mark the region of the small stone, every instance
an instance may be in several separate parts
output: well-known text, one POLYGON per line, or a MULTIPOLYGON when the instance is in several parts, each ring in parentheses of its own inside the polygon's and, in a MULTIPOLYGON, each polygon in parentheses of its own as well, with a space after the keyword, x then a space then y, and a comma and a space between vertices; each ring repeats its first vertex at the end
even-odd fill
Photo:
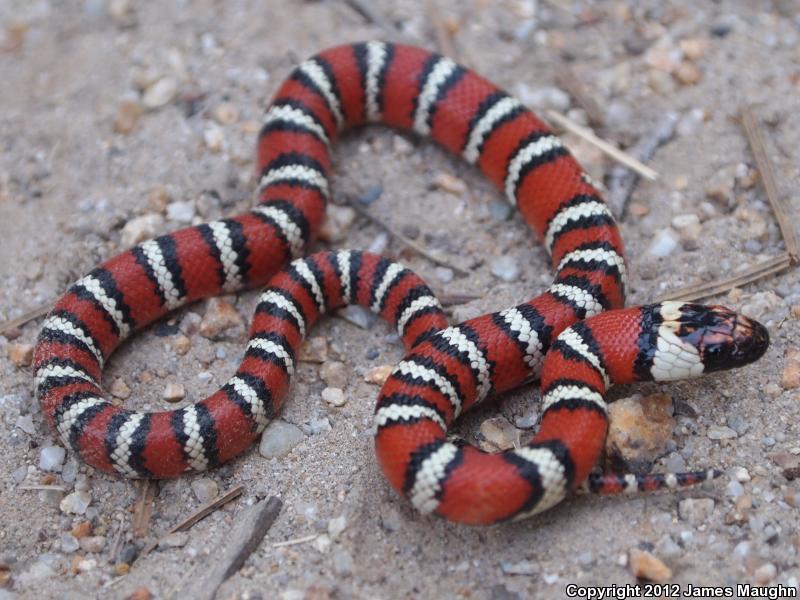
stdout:
POLYGON ((683 61, 677 68, 674 73, 674 77, 683 85, 695 85, 701 80, 703 75, 702 71, 695 63, 687 61, 683 61))
POLYGON ((781 378, 781 387, 788 390, 800 387, 800 349, 791 346, 786 352, 784 356, 784 366, 781 378))
POLYGON ((701 524, 707 520, 712 513, 715 505, 714 500, 709 498, 687 498, 680 501, 678 511, 680 517, 684 520, 695 526, 701 524))
POLYGON ((436 278, 440 281, 444 283, 449 283, 453 281, 454 277, 454 273, 452 269, 445 267, 438 266, 434 271, 436 278))
POLYGON ((775 565, 771 563, 765 563, 753 572, 754 579, 757 584, 763 586, 769 584, 777 575, 777 569, 775 565))
POLYGON ((364 204, 371 204, 376 201, 380 198, 383 192, 383 186, 380 184, 375 184, 369 188, 362 194, 358 198, 359 201, 364 204))
POLYGON ((512 208, 508 201, 500 200, 494 200, 489 205, 489 213, 494 220, 502 222, 508 220, 512 213, 512 208))
POLYGON ((400 135, 394 134, 392 142, 394 152, 399 155, 408 155, 412 153, 414 149, 414 147, 407 139, 400 135))
POLYGON ((73 527, 71 531, 72 535, 78 539, 81 539, 88 536, 92 533, 92 526, 90 521, 82 521, 73 527))
POLYGON ((383 385, 394 369, 394 365, 382 365, 371 368, 365 375, 364 380, 365 382, 376 385, 383 385))
POLYGON ((782 471, 783 476, 790 481, 800 478, 800 456, 787 452, 771 452, 768 456, 782 471))
POLYGON ((330 548, 332 541, 328 535, 323 534, 316 537, 313 542, 314 547, 318 552, 322 553, 326 553, 330 548))
POLYGON ((60 534, 59 541, 59 546, 62 552, 67 553, 72 553, 78 550, 80 546, 79 541, 70 533, 64 533, 60 534))
POLYGON ((129 248, 143 241, 157 236, 164 226, 164 218, 161 214, 151 213, 131 219, 122 227, 120 240, 121 244, 124 248, 129 248))
POLYGON ((455 195, 461 195, 466 192, 466 184, 459 178, 445 172, 438 172, 434 178, 434 184, 440 189, 455 195))
POLYGON ((106 545, 106 536, 86 536, 80 539, 80 546, 83 551, 89 553, 100 553, 106 545))
POLYGON ((34 347, 32 344, 15 342, 8 345, 7 352, 8 359, 17 367, 27 367, 32 363, 34 347))
POLYGON ((61 511, 68 514, 84 515, 91 502, 91 494, 87 491, 76 491, 69 494, 62 499, 59 506, 61 511))
MULTIPOLYGON (((493 417, 482 422, 480 428, 480 432, 488 446, 485 450, 506 450, 513 447, 518 438, 517 432, 513 425, 503 417, 493 417)), ((485 443, 480 445, 484 447, 485 443)))
POLYGON ((16 427, 24 432, 29 435, 33 435, 37 432, 31 415, 21 415, 16 418, 15 425, 16 427))
POLYGON ((39 463, 39 469, 46 472, 57 472, 61 471, 65 459, 66 453, 65 449, 60 446, 46 446, 41 449, 39 463))
POLYGON ((629 562, 631 570, 636 578, 659 583, 666 583, 671 579, 672 575, 671 569, 658 558, 649 552, 633 548, 630 552, 629 562))
POLYGON ((348 378, 348 372, 346 365, 339 361, 328 361, 323 363, 319 370, 319 377, 326 383, 328 387, 333 387, 342 389, 346 387, 348 378))
POLYGON ((182 334, 174 338, 172 342, 172 347, 176 354, 182 356, 188 353, 191 347, 192 343, 190 338, 182 334))
POLYGON ((726 495, 733 498, 738 498, 742 496, 745 492, 744 488, 740 482, 733 480, 728 483, 726 487, 726 495))
POLYGON ((279 458, 289 453, 291 449, 304 440, 304 434, 299 428, 294 425, 280 420, 272 422, 264 431, 259 446, 259 453, 266 458, 279 458))
POLYGON ((386 531, 392 533, 396 531, 401 527, 402 519, 398 511, 393 508, 388 508, 381 513, 381 525, 386 531))
POLYGON ((145 90, 142 98, 142 102, 145 107, 149 109, 156 109, 162 107, 172 101, 176 95, 178 87, 176 80, 171 77, 164 77, 157 80, 145 90))
POLYGON ((646 397, 636 396, 621 399, 609 405, 609 430, 606 442, 607 455, 621 459, 626 468, 634 472, 649 471, 654 461, 667 452, 675 422, 673 416, 674 410, 671 396, 664 394, 654 394, 646 397))
POLYGON ((751 481, 751 477, 747 469, 743 467, 734 467, 732 470, 732 475, 737 482, 744 483, 751 481))
POLYGON ((243 320, 232 304, 220 298, 213 298, 208 301, 205 313, 199 327, 199 332, 203 337, 210 338, 215 338, 225 331, 235 327, 243 326, 243 320))
POLYGON ((631 202, 628 207, 628 211, 633 217, 640 218, 646 216, 650 211, 650 207, 644 204, 637 202, 631 202))
POLYGON ((328 523, 328 535, 334 540, 338 538, 347 526, 347 520, 345 515, 339 515, 341 516, 330 519, 328 523))
POLYGON ((150 600, 154 597, 146 586, 140 586, 135 589, 125 600, 150 600))
POLYGON ((216 153, 222 151, 224 144, 224 134, 222 129, 216 124, 210 124, 203 132, 203 139, 206 146, 210 151, 216 153))
POLYGON ((180 532, 174 532, 167 535, 159 541, 158 546, 164 548, 178 548, 183 547, 189 542, 189 536, 188 532, 182 531, 180 532))
POLYGON ((332 559, 333 565, 333 572, 342 577, 351 576, 353 569, 353 559, 350 553, 342 548, 338 548, 334 553, 332 559))
POLYGON ((184 385, 178 383, 170 382, 165 385, 162 395, 163 399, 168 402, 178 402, 182 400, 186 397, 186 390, 184 385))
POLYGON ((677 233, 672 228, 665 228, 656 232, 654 237, 647 250, 648 254, 654 257, 660 258, 668 256, 678 247, 679 237, 677 233))
POLYGON ((112 128, 115 133, 126 135, 134 131, 143 112, 141 105, 136 100, 123 100, 118 105, 113 119, 112 128))
POLYGON ((648 84, 653 91, 663 96, 669 96, 673 94, 676 88, 675 79, 667 72, 659 70, 651 70, 648 75, 648 84))
POLYGON ((733 192, 733 183, 726 181, 710 184, 705 190, 705 194, 708 199, 719 204, 726 205, 731 197, 733 192))
POLYGON ((195 216, 196 212, 194 203, 190 201, 177 201, 169 203, 166 207, 166 213, 169 220, 181 223, 191 223, 195 216))
POLYGON ((524 560, 516 562, 501 560, 500 563, 501 569, 505 575, 531 576, 539 574, 539 566, 537 562, 528 560, 524 560))
POLYGON ((677 215, 673 218, 671 223, 674 228, 680 231, 700 224, 700 219, 696 214, 690 213, 685 214, 681 214, 677 215))
POLYGON ((648 49, 644 56, 644 62, 651 68, 670 73, 676 70, 680 64, 681 58, 681 53, 680 49, 670 44, 655 44, 648 49))
POLYGON ((671 535, 665 534, 659 539, 654 548, 658 555, 667 558, 673 558, 679 556, 682 552, 681 548, 674 540, 671 535))
POLYGON ((322 390, 321 395, 324 402, 331 406, 338 407, 344 406, 347 401, 342 389, 334 387, 327 387, 322 390))
POLYGON ((206 477, 202 477, 192 481, 191 486, 196 498, 202 503, 205 504, 217 497, 219 490, 218 484, 212 479, 206 477))
POLYGON ((340 206, 333 204, 329 204, 326 210, 326 218, 321 227, 319 236, 322 241, 329 242, 339 242, 344 240, 348 231, 355 220, 357 214, 353 208, 348 206, 340 206))
POLYGON ((170 201, 170 196, 168 190, 162 186, 156 186, 148 193, 147 200, 149 207, 155 211, 162 213, 166 211, 167 206, 170 201))
POLYGON ((370 329, 375 322, 376 318, 375 314, 371 312, 366 308, 359 305, 350 305, 337 311, 336 315, 364 330, 370 329))
POLYGON ((317 336, 305 340, 301 346, 299 360, 303 362, 319 363, 323 363, 327 360, 328 350, 328 341, 326 337, 321 336, 317 336))
MULTIPOLYGON (((771 323, 778 323, 782 320, 788 317, 788 307, 783 299, 771 290, 762 292, 758 292, 754 294, 745 302, 740 306, 740 312, 748 316, 759 320, 768 325, 771 323)), ((792 348, 787 351, 787 361, 798 362, 797 356, 789 357, 789 353, 796 353, 800 351, 795 348, 792 348)))
POLYGON ((705 110, 698 108, 690 110, 683 114, 681 116, 676 126, 676 133, 683 138, 697 134, 702 124, 705 120, 707 116, 705 110))
POLYGON ((498 278, 506 282, 513 282, 518 278, 520 271, 519 267, 516 261, 512 256, 504 255, 493 260, 490 266, 491 273, 498 278))
POLYGON ((229 102, 223 102, 218 105, 214 111, 214 117, 217 122, 222 125, 227 125, 235 123, 238 119, 238 111, 235 105, 229 102))
POLYGON ((532 108, 540 110, 551 109, 561 112, 566 112, 570 106, 571 102, 570 96, 564 91, 556 87, 548 86, 540 87, 532 89, 526 83, 519 83, 515 89, 516 93, 523 103, 532 108))
POLYGON ((129 28, 136 25, 136 14, 131 4, 131 0, 110 0, 108 7, 109 15, 110 15, 115 25, 120 28, 129 28))
POLYGON ((329 420, 326 415, 315 414, 308 420, 307 427, 307 432, 312 435, 316 435, 324 432, 331 431, 332 427, 329 420))
POLYGON ((721 426, 713 425, 708 428, 707 435, 708 438, 714 440, 721 440, 734 439, 739 436, 736 431, 726 426, 721 426))
POLYGON ((703 57, 710 45, 708 39, 702 38, 689 38, 679 41, 679 47, 686 59, 693 61, 695 61, 703 57))
POLYGON ((110 387, 109 390, 112 396, 123 400, 129 398, 131 395, 131 389, 122 377, 115 378, 110 387))

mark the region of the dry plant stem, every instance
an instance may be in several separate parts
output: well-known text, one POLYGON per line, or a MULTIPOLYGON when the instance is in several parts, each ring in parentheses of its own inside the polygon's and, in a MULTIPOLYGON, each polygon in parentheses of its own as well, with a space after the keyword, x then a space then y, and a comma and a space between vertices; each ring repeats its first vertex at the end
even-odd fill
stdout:
POLYGON ((45 315, 51 310, 54 303, 52 301, 30 310, 16 318, 0 324, 0 336, 12 330, 20 327, 35 319, 36 319, 45 315))
POLYGON ((711 282, 691 285, 672 291, 660 298, 660 301, 674 300, 689 301, 694 301, 724 293, 736 287, 740 287, 763 278, 776 274, 792 266, 788 253, 784 253, 752 266, 735 275, 725 279, 711 282))
MULTIPOLYGON (((610 171, 608 190, 608 204, 615 217, 619 219, 623 218, 628 202, 639 179, 638 175, 633 171, 621 165, 615 165, 610 171)), ((633 157, 643 162, 649 162, 659 147, 671 139, 674 134, 678 119, 678 113, 668 112, 657 125, 646 134, 632 147, 628 151, 633 157)))
POLYGON ((149 531, 150 523, 153 510, 153 504, 155 497, 155 492, 150 479, 136 481, 135 485, 138 489, 139 498, 136 503, 134 510, 133 521, 133 537, 139 539, 145 537, 149 531))
POLYGON ((429 1, 426 5, 426 10, 430 18, 431 23, 433 27, 436 41, 440 53, 453 59, 458 61, 459 57, 457 52, 453 43, 452 37, 443 18, 434 3, 429 1))
POLYGON ((567 65, 563 64, 556 77, 556 81, 560 87, 566 90, 585 111, 590 123, 595 127, 603 127, 605 120, 605 116, 604 112, 587 88, 578 78, 572 69, 567 65))
POLYGON ((450 264, 432 254, 426 249, 379 219, 358 204, 357 200, 348 199, 349 204, 354 210, 373 224, 381 228, 404 245, 408 247, 435 264, 452 270, 461 276, 467 276, 468 272, 460 268, 450 264))
POLYGON ((153 542, 143 549, 138 558, 145 556, 155 548, 169 534, 187 530, 199 521, 237 497, 242 494, 244 490, 244 486, 240 484, 229 490, 196 511, 170 529, 153 542))
POLYGON ((219 549, 210 556, 214 562, 207 569, 203 576, 195 579, 179 593, 180 597, 201 600, 213 600, 222 584, 242 567, 247 559, 258 547, 279 513, 283 503, 278 498, 270 497, 243 511, 229 532, 224 537, 219 549))
POLYGON ((766 194, 776 218, 788 254, 794 266, 800 261, 800 254, 794 228, 786 213, 784 202, 779 193, 772 164, 767 153, 761 129, 751 106, 743 108, 741 119, 750 147, 755 159, 766 194))
POLYGON ((576 123, 564 115, 549 108, 545 113, 546 117, 561 128, 577 135, 597 147, 614 160, 637 172, 641 176, 653 181, 658 178, 658 173, 652 169, 610 143, 603 140, 587 128, 576 123))

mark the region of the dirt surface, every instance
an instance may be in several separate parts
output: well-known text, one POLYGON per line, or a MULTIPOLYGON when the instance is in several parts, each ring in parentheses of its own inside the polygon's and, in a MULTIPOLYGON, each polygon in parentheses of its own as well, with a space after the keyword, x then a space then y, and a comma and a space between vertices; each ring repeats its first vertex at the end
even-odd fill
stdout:
MULTIPOLYGON (((344 407, 329 407, 321 398, 320 364, 301 363, 282 419, 302 430, 302 440, 284 457, 267 459, 256 449, 216 471, 159 483, 147 534, 134 539, 132 514, 138 487, 95 472, 70 456, 50 474, 39 469, 42 452, 56 444, 33 399, 31 370, 6 358, 35 340, 40 320, 0 339, 0 584, 0 598, 123 598, 143 587, 158 598, 180 597, 183 585, 207 572, 245 506, 274 494, 285 506, 260 547, 218 593, 220 598, 562 598, 568 585, 632 584, 631 550, 649 550, 672 570, 669 581, 688 586, 752 583, 797 586, 800 578, 798 484, 790 479, 800 451, 797 363, 783 360, 800 330, 800 277, 792 270, 715 299, 765 321, 773 338, 769 351, 757 365, 690 383, 617 390, 614 397, 661 390, 673 396, 672 436, 653 469, 722 467, 727 474, 712 484, 682 492, 606 499, 581 496, 526 522, 474 529, 420 516, 391 492, 375 463, 370 421, 378 387, 362 381, 369 368, 399 361, 403 350, 381 322, 362 330, 340 318, 328 319, 313 334, 328 339, 328 361, 343 361, 347 372, 344 407), (137 550, 201 505, 206 494, 244 484, 243 496, 122 572, 137 550), (92 496, 83 514, 67 514, 58 504, 77 489, 92 496), (24 489, 45 483, 56 490, 24 489), (309 539, 277 548, 275 542, 309 539)), ((53 299, 92 266, 124 249, 125 228, 135 217, 165 213, 150 220, 155 234, 240 212, 253 201, 252 153, 259 120, 272 92, 298 61, 329 45, 377 37, 438 48, 429 3, 411 1, 367 3, 383 23, 372 25, 343 2, 211 2, 2 1, 0 20, 5 37, 0 45, 0 319, 9 319, 53 299), (176 93, 161 106, 137 111, 171 84, 176 93)), ((742 103, 755 103, 792 222, 800 212, 790 192, 800 184, 800 19, 795 1, 609 2, 447 0, 434 3, 459 59, 531 103, 585 117, 576 101, 557 88, 556 76, 567 62, 607 114, 599 135, 626 147, 651 131, 669 110, 679 114, 678 132, 650 161, 661 178, 638 186, 621 225, 631 268, 629 303, 648 302, 681 285, 722 277, 783 251, 783 241, 752 168, 754 161, 736 117, 742 103)), ((547 288, 550 276, 546 255, 516 214, 506 218, 501 196, 475 171, 430 143, 374 128, 347 136, 336 149, 335 197, 360 196, 380 185, 384 191, 367 209, 471 274, 455 277, 392 241, 386 246, 445 294, 471 293, 479 298, 453 308, 457 320, 516 304, 547 288)), ((166 383, 183 383, 192 402, 210 393, 233 372, 246 342, 241 324, 213 341, 186 327, 190 346, 185 356, 176 353, 174 320, 146 330, 117 353, 105 376, 107 385, 120 379, 134 391, 126 406, 163 410, 166 383)), ((530 386, 467 417, 459 433, 480 442, 480 424, 499 413, 512 423, 536 422, 537 392, 530 386)), ((379 229, 340 210, 333 247, 381 248, 386 243, 379 229)), ((572 135, 565 139, 595 178, 603 178, 613 165, 572 135)), ((228 299, 247 320, 258 296, 251 292, 228 299)), ((177 314, 181 324, 195 322, 207 309, 202 302, 177 314)))

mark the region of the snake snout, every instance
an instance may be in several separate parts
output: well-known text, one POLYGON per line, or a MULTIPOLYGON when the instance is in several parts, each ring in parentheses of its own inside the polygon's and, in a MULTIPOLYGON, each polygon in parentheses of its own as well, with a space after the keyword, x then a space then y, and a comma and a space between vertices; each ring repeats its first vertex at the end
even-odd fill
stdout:
POLYGON ((763 356, 769 345, 769 334, 765 326, 755 320, 720 306, 709 306, 712 317, 701 329, 699 336, 706 372, 743 366, 754 362, 763 356))

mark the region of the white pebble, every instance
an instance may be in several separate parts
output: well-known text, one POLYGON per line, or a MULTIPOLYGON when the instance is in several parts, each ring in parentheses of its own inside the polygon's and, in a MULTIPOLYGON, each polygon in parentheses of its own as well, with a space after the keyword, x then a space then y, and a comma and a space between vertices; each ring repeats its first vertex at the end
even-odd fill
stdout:
POLYGON ((259 453, 266 458, 276 458, 281 457, 289 453, 293 447, 300 443, 304 438, 303 432, 296 426, 287 422, 278 420, 271 423, 265 430, 262 436, 259 446, 259 453))
POLYGON ((678 247, 679 241, 679 237, 673 229, 669 228, 665 228, 658 231, 655 235, 647 251, 648 254, 655 257, 665 257, 669 255, 678 247))
POLYGON ((506 282, 513 282, 519 277, 519 267, 516 261, 512 256, 504 255, 493 260, 490 266, 491 271, 493 275, 506 282))
POLYGON ((172 77, 165 77, 158 80, 145 91, 142 99, 143 105, 148 108, 153 109, 161 107, 169 103, 175 96, 177 92, 177 83, 172 77))
POLYGON ((66 453, 65 448, 58 446, 47 446, 41 449, 39 464, 39 468, 43 471, 52 471, 57 472, 61 470, 65 459, 66 453))
POLYGON ((24 432, 30 435, 34 435, 36 431, 31 415, 22 415, 17 418, 15 425, 24 432))
POLYGON ((328 404, 332 406, 339 407, 344 406, 346 399, 342 389, 334 387, 327 387, 322 390, 321 395, 322 399, 328 404))
POLYGON ((188 201, 176 201, 168 204, 167 207, 167 216, 170 220, 183 223, 191 223, 191 222, 195 215, 195 207, 193 203, 188 201))
POLYGON ((69 494, 62 499, 59 506, 62 512, 69 514, 74 514, 81 515, 85 513, 91 502, 91 494, 87 491, 76 491, 69 494))

